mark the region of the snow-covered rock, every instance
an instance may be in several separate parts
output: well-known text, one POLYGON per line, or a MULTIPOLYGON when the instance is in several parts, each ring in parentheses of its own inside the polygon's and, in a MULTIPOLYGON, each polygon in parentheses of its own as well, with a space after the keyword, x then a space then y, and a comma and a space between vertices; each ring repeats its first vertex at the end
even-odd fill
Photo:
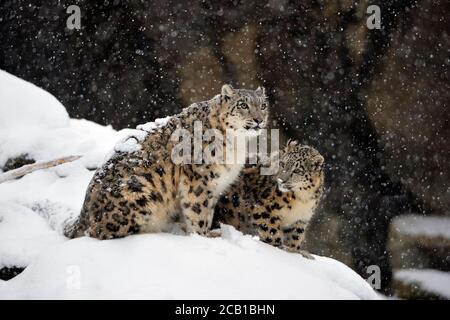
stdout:
POLYGON ((411 299, 430 298, 450 299, 450 272, 446 272, 432 269, 403 269, 403 270, 394 270, 394 286, 397 290, 397 293, 400 294, 400 298, 411 299))
POLYGON ((413 236, 438 237, 442 237, 450 239, 450 218, 445 216, 423 216, 411 214, 409 215, 404 215, 393 219, 392 223, 392 227, 396 229, 397 232, 413 236))
POLYGON ((450 258, 450 217, 444 216, 424 216, 416 214, 409 214, 400 216, 393 219, 389 228, 388 247, 391 254, 391 264, 394 269, 433 269, 448 270, 450 258))
MULTIPOLYGON (((4 72, 0 72, 0 122, 7 118, 8 125, 0 124, 0 168, 9 157, 28 154, 36 160, 50 160, 60 156, 83 155, 81 159, 52 168, 31 173, 20 179, 0 184, 0 267, 26 267, 25 271, 9 281, 0 281, 0 299, 30 298, 43 299, 99 298, 188 299, 208 298, 233 299, 374 299, 378 297, 365 281, 348 267, 332 259, 321 257, 309 261, 298 254, 288 253, 241 234, 230 227, 224 227, 222 238, 206 238, 194 235, 188 236, 165 234, 138 235, 116 240, 102 241, 86 238, 68 240, 60 234, 65 221, 79 213, 84 199, 86 189, 95 169, 101 165, 111 150, 130 136, 130 130, 117 131, 85 120, 68 119, 64 109, 54 97, 40 89, 4 72)), ((139 127, 139 136, 164 125, 168 119, 164 119, 139 127)))

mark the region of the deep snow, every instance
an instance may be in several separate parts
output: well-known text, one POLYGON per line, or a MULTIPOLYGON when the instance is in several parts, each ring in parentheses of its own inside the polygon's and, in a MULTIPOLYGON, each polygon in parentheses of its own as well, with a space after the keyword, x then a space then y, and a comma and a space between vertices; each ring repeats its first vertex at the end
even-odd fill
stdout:
MULTIPOLYGON (((0 70, 0 88, 9 88, 0 92, 0 120, 11 125, 0 126, 0 167, 11 157, 26 153, 38 160, 50 160, 60 156, 83 155, 81 159, 58 167, 34 172, 20 179, 0 184, 0 267, 27 267, 23 273, 8 281, 0 281, 0 299, 95 298, 190 299, 208 298, 214 299, 377 299, 377 295, 361 277, 341 263, 329 258, 319 257, 309 261, 300 255, 282 251, 236 231, 230 227, 224 227, 222 238, 206 238, 194 235, 186 236, 167 234, 138 235, 121 239, 106 241, 84 238, 68 240, 60 234, 65 219, 76 216, 80 210, 86 189, 95 169, 101 165, 114 148, 121 147, 132 130, 117 131, 85 120, 70 120, 63 106, 51 94, 0 70)), ((143 130, 160 125, 164 120, 154 124, 149 124, 138 129, 143 130)))
POLYGON ((48 248, 19 276, 0 285, 0 299, 13 298, 29 299, 36 298, 49 299, 53 298, 68 299, 86 298, 90 299, 103 298, 109 299, 120 298, 153 299, 367 299, 376 298, 374 291, 358 275, 343 264, 329 258, 319 257, 314 260, 308 260, 297 254, 288 253, 270 246, 248 236, 244 236, 229 226, 223 230, 223 238, 206 238, 194 235, 190 236, 180 236, 168 234, 153 234, 133 236, 119 240, 103 241, 87 238, 71 240, 48 248))

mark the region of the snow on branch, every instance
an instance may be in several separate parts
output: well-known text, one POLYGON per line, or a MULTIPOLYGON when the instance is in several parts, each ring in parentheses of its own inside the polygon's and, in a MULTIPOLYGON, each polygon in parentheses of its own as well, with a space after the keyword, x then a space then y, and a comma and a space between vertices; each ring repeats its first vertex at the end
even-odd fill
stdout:
POLYGON ((81 156, 69 156, 45 162, 40 162, 27 165, 21 167, 17 169, 11 170, 5 173, 0 174, 0 184, 7 181, 16 179, 24 176, 32 172, 57 166, 66 163, 74 161, 81 158, 81 156))

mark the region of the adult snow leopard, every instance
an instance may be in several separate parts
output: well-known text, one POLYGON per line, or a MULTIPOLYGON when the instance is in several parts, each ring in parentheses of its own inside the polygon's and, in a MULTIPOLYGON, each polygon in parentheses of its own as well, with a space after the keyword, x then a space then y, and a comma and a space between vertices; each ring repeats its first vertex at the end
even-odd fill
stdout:
POLYGON ((65 228, 65 235, 72 238, 86 235, 101 239, 110 239, 138 233, 148 233, 169 231, 173 226, 173 221, 180 218, 189 233, 208 234, 212 221, 214 208, 220 193, 228 187, 237 177, 243 166, 237 163, 225 164, 218 163, 210 164, 175 164, 172 159, 172 150, 177 143, 170 138, 175 129, 193 131, 194 121, 200 121, 204 129, 217 129, 224 135, 226 130, 258 130, 266 127, 268 115, 268 103, 263 87, 256 90, 236 89, 224 84, 220 94, 207 101, 193 104, 170 119, 166 125, 149 134, 141 144, 140 150, 131 153, 118 152, 97 171, 89 185, 81 213, 77 220, 65 228))

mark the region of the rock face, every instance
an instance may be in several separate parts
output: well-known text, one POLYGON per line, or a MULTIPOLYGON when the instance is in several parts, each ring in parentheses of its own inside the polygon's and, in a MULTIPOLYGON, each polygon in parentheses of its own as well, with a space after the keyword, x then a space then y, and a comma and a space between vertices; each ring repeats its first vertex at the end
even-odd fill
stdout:
POLYGON ((448 49, 450 45, 448 30, 450 9, 448 1, 380 1, 382 30, 369 30, 366 26, 367 1, 287 1, 283 0, 228 2, 115 1, 103 2, 79 1, 83 25, 80 31, 66 29, 66 7, 59 1, 51 0, 42 5, 40 1, 5 0, 0 8, 0 34, 4 35, 0 47, 0 67, 48 90, 66 105, 71 117, 85 118, 120 128, 137 124, 175 113, 191 102, 209 98, 226 81, 240 87, 266 86, 271 102, 275 126, 282 127, 287 135, 313 145, 325 156, 327 164, 327 193, 318 216, 308 233, 313 235, 307 246, 312 251, 333 252, 366 277, 367 266, 375 264, 382 268, 384 290, 388 291, 391 271, 386 246, 389 222, 394 217, 411 211, 436 212, 448 207, 449 197, 448 173, 450 128, 446 108, 450 102, 448 49))
POLYGON ((0 268, 0 280, 7 281, 15 277, 22 272, 25 268, 15 267, 2 267, 4 268, 0 268))
POLYGON ((5 163, 0 169, 4 172, 16 169, 29 164, 35 163, 35 160, 30 158, 30 156, 26 154, 23 154, 13 158, 9 158, 5 163))
POLYGON ((388 246, 391 264, 394 270, 393 284, 392 287, 396 296, 405 299, 450 299, 450 217, 443 216, 404 215, 393 219, 389 229, 388 246))
POLYGON ((450 12, 450 4, 446 2, 428 3, 418 10, 411 10, 406 22, 393 34, 392 45, 383 58, 381 70, 375 76, 368 91, 367 110, 370 118, 382 142, 385 152, 386 169, 390 176, 396 179, 436 211, 443 214, 450 214, 448 208, 450 204, 450 171, 444 169, 450 162, 450 151, 448 139, 450 135, 450 114, 447 109, 450 101, 450 63, 448 51, 450 39, 450 35, 438 17, 444 12, 450 12))

